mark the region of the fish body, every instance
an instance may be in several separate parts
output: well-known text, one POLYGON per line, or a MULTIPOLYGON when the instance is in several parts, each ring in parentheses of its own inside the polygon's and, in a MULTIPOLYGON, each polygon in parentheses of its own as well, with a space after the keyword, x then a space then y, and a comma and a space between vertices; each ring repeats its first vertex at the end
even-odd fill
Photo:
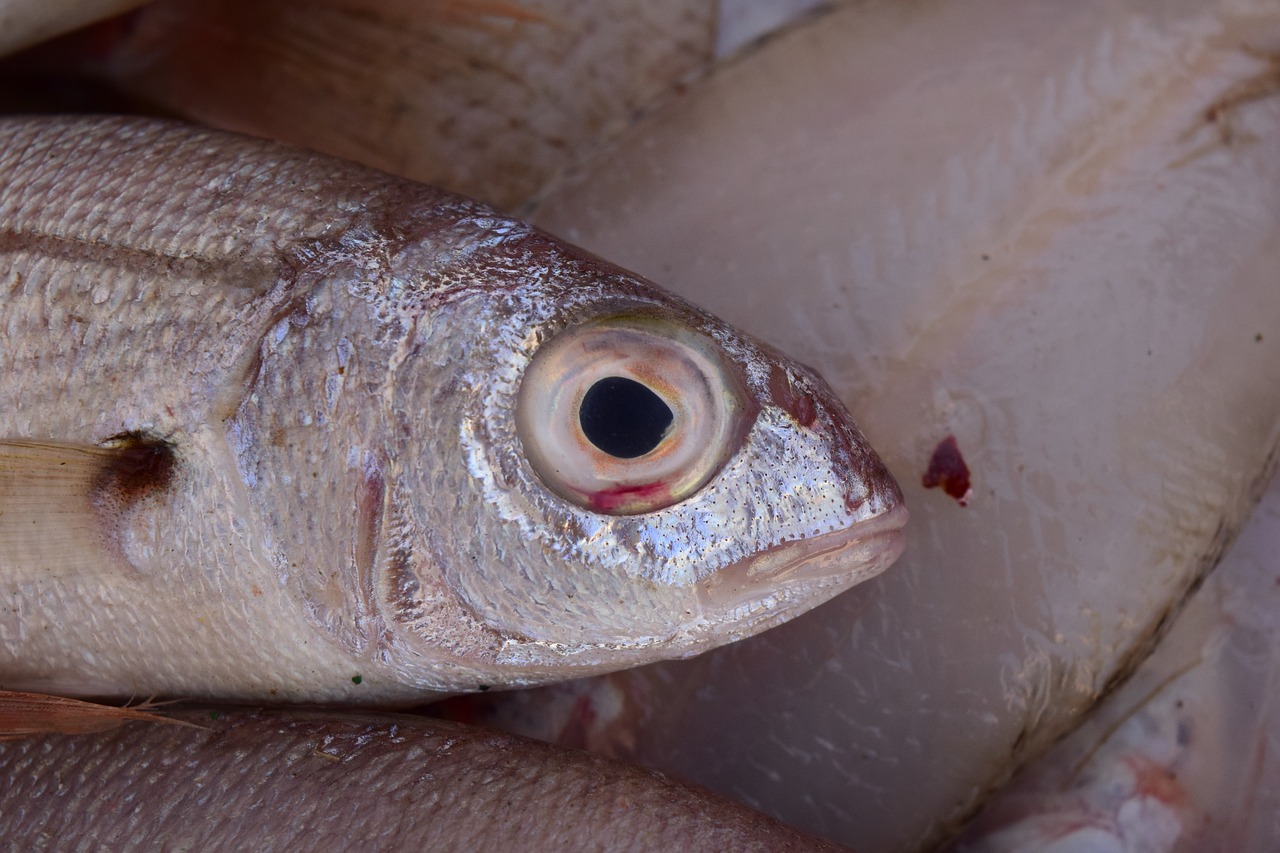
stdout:
POLYGON ((135 723, 107 732, 76 737, 50 736, 0 745, 0 761, 10 782, 0 790, 0 829, 5 837, 39 847, 135 849, 264 850, 369 848, 386 851, 435 849, 626 850, 707 850, 818 851, 840 848, 784 826, 742 805, 645 770, 589 754, 459 724, 403 715, 207 709, 177 712, 182 727, 135 723))
MULTIPOLYGON (((21 111, 50 112, 49 100, 78 113, 105 88, 114 100, 87 109, 94 112, 148 112, 298 145, 454 191, 509 211, 522 209, 552 181, 578 166, 584 153, 597 149, 684 82, 704 72, 711 63, 719 16, 714 0, 651 0, 633 14, 567 0, 179 0, 165 3, 117 2, 142 8, 43 45, 10 65, 21 111), (40 69, 61 81, 35 97, 40 69)), ((26 16, 47 17, 52 0, 0 0, 0 12, 16 3, 26 16)), ((64 14, 57 21, 67 32, 88 19, 64 14)))
POLYGON ((896 485, 817 375, 647 282, 473 202, 345 163, 259 141, 154 121, 43 119, 0 123, 0 318, 0 589, 0 688, 86 696, 172 694, 300 701, 400 702, 471 690, 522 686, 694 653, 775 625, 882 569, 899 553, 904 512, 896 485), (659 418, 658 426, 636 426, 635 406, 659 418), (618 431, 640 451, 613 446, 618 431))
POLYGON ((1273 745, 1280 730, 1280 714, 1276 713, 1280 672, 1280 618, 1275 604, 1280 547, 1280 479, 1273 478, 1258 507, 1224 559, 1175 616, 1167 635, 1127 682, 1104 699, 1097 710, 1074 731, 1025 768, 987 804, 979 817, 947 849, 948 853, 1002 853, 1015 850, 1114 850, 1118 851, 1275 850, 1280 837, 1275 815, 1280 812, 1280 767, 1273 759, 1273 745))
POLYGON ((46 0, 40 3, 28 0, 0 0, 0 56, 95 21, 121 13, 143 4, 146 0, 46 0))

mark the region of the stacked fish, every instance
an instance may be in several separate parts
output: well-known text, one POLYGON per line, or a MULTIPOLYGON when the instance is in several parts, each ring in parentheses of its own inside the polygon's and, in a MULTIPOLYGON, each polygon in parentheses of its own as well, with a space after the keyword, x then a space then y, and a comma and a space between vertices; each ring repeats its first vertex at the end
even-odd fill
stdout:
MULTIPOLYGON (((133 120, 7 120, 1 166, 7 288, 0 554, 11 587, 0 686, 67 696, 406 703, 441 694, 525 686, 699 652, 786 620, 883 569, 899 549, 900 494, 844 410, 847 405, 903 484, 914 515, 902 563, 801 620, 694 659, 447 705, 448 713, 611 754, 699 781, 805 829, 871 850, 916 849, 943 841, 1018 768, 1087 716, 1169 634, 1185 651, 1240 609, 1197 606, 1199 589, 1262 493, 1280 443, 1280 148, 1280 16, 1271 2, 975 3, 924 8, 885 1, 829 10, 706 74, 751 4, 665 3, 608 28, 551 0, 412 13, 403 3, 272 3, 247 26, 244 2, 181 0, 159 3, 23 57, 8 73, 36 81, 68 67, 96 98, 306 145, 479 196, 662 282, 815 367, 829 381, 651 284, 481 206, 326 158, 209 132, 133 120), (264 95, 246 98, 244 78, 211 73, 233 44, 264 95), (365 121, 333 122, 322 93, 365 121), (531 115, 529 98, 553 90, 552 108, 531 115), (1209 616, 1169 632, 1181 609, 1209 616), (551 85, 574 68, 579 88, 551 85)), ((1132 716, 1170 734, 1176 749, 1098 731, 999 804, 963 843, 978 849, 1191 849, 1228 838, 1273 846, 1264 824, 1210 799, 1175 767, 1223 765, 1232 692, 1201 678, 1192 746, 1185 712, 1154 704, 1132 716)), ((317 782, 288 795, 323 812, 330 763, 371 775, 398 736, 424 757, 437 723, 217 711, 171 714, 210 731, 136 724, 100 736, 15 743, 3 760, 33 782, 1 806, 7 816, 55 770, 182 749, 219 768, 218 744, 271 743, 280 766, 317 782), (362 758, 346 745, 363 736, 380 747, 362 758)), ((545 840, 659 838, 651 830, 599 835, 619 814, 615 794, 564 824, 531 797, 518 808, 545 840)), ((737 846, 762 825, 725 810, 734 839, 697 836, 710 813, 691 803, 675 821, 702 845, 737 846)), ((526 752, 569 792, 585 758, 526 752)), ((1183 655, 1121 706, 1160 702, 1183 655)), ((39 699, 24 723, 67 714, 67 700, 39 699)), ((518 760, 485 778, 521 779, 518 760)), ((212 820, 198 839, 232 838, 212 820)))

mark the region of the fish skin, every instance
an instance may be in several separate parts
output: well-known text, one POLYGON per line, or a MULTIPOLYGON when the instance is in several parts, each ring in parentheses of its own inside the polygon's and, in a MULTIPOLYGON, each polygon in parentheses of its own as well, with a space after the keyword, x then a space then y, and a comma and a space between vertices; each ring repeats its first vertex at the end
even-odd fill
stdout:
POLYGON ((133 723, 103 734, 42 737, 0 744, 0 768, 8 781, 0 791, 0 833, 38 849, 78 849, 81 845, 118 849, 281 850, 285 849, 472 850, 836 850, 842 848, 790 828, 740 804, 649 771, 587 753, 487 730, 413 716, 229 709, 172 711, 174 719, 203 729, 133 723))
POLYGON ((95 21, 115 15, 144 4, 147 0, 42 0, 36 3, 29 0, 0 0, 0 56, 37 43, 95 21))
MULTIPOLYGON (((172 469, 149 489, 93 501, 106 543, 93 570, 36 579, 0 538, 0 587, 10 605, 0 615, 0 688, 86 696, 174 695, 281 701, 412 702, 469 690, 525 686, 695 653, 778 624, 883 569, 898 555, 905 512, 896 485, 824 382, 807 369, 641 279, 476 203, 371 170, 269 143, 170 123, 131 119, 32 119, 0 122, 0 294, 5 345, 0 355, 0 439, 95 447, 107 440, 160 443, 173 455, 172 469), (654 314, 715 340, 750 399, 741 446, 707 485, 687 500, 644 515, 603 516, 551 496, 523 458, 512 412, 522 370, 541 340, 570 325, 621 312, 654 314), (799 559, 863 531, 873 535, 790 575, 799 559)), ((10 479, 10 506, 24 503, 27 473, 10 479)))
MULTIPOLYGON (((497 697, 493 716, 521 732, 562 733, 752 800, 783 819, 867 850, 919 850, 949 834, 1017 767, 1082 719, 1136 665, 1239 529, 1280 453, 1280 307, 1280 111, 1270 58, 1280 51, 1280 4, 1265 2, 1012 2, 906 4, 890 1, 858 4, 802 25, 732 63, 647 120, 573 185, 548 195, 534 221, 644 274, 659 272, 686 296, 814 364, 860 415, 859 422, 902 482, 913 516, 906 556, 892 571, 803 620, 685 664, 628 671, 590 685, 497 697), (939 440, 954 433, 974 476, 969 506, 916 486, 939 440), (600 697, 617 698, 607 717, 564 712, 600 697), (781 276, 805 286, 781 290, 781 276)), ((1241 769, 1254 761, 1248 746, 1234 756, 1241 769)))
MULTIPOLYGON (((155 114, 299 145, 463 194, 509 212, 518 211, 558 176, 572 171, 585 153, 607 143, 641 114, 710 66, 718 18, 715 0, 650 0, 630 13, 563 0, 169 0, 44 44, 7 65, 20 79, 11 81, 10 112, 61 111, 155 114), (35 98, 33 73, 60 80, 35 98)), ((0 67, 0 104, 4 103, 4 69, 0 67)), ((52 0, 20 0, 36 7, 52 0)))

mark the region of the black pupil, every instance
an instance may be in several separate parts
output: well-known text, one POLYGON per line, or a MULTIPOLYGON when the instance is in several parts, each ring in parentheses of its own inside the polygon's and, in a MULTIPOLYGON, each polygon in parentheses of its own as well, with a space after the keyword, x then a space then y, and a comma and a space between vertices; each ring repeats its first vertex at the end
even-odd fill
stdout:
POLYGON ((641 383, 625 377, 610 376, 599 380, 590 387, 584 396, 579 411, 580 426, 587 439, 600 450, 614 457, 626 459, 635 458, 649 453, 660 444, 673 420, 673 412, 658 395, 641 383))

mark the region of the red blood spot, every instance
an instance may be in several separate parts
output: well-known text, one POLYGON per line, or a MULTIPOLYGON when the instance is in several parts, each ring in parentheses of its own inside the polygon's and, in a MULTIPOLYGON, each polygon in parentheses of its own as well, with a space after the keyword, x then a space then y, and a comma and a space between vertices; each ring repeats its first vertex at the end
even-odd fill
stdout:
POLYGON ((611 489, 590 493, 588 497, 591 509, 600 512, 611 512, 639 503, 652 504, 667 500, 669 496, 668 485, 662 481, 653 483, 625 486, 618 486, 611 489))
POLYGON ((775 404, 785 411, 803 427, 810 427, 816 418, 816 409, 813 396, 807 393, 797 392, 785 370, 776 365, 771 372, 768 384, 769 390, 775 404))
POLYGON ((1135 777, 1135 793, 1140 796, 1156 799, 1176 808, 1182 808, 1189 805, 1189 795, 1178 781, 1173 771, 1141 756, 1125 757, 1124 761, 1135 777))
POLYGON ((971 490, 970 471, 958 447, 954 435, 947 435, 935 448, 926 471, 922 479, 922 485, 926 488, 940 487, 962 506, 966 506, 971 490))
POLYGON ((597 714, 589 695, 583 695, 578 697, 570 714, 554 742, 560 745, 580 749, 588 749, 588 732, 597 719, 597 714))

